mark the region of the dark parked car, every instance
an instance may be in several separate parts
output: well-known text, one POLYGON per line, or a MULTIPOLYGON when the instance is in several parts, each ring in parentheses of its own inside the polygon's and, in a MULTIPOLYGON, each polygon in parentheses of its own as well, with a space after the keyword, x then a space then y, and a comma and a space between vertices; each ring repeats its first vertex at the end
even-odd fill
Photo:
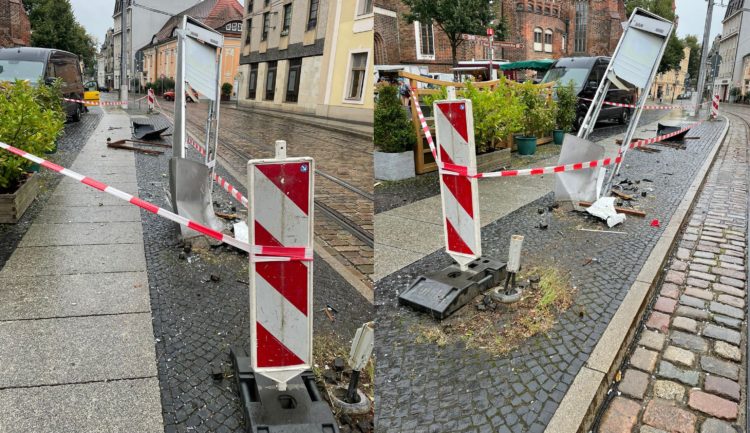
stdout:
MULTIPOLYGON (((610 58, 602 56, 598 57, 583 57, 561 58, 556 61, 547 72, 542 82, 557 82, 564 85, 572 80, 578 97, 574 127, 577 131, 583 121, 590 105, 590 101, 584 100, 593 98, 597 89, 605 74, 610 58)), ((615 120, 622 124, 626 124, 630 119, 632 109, 603 104, 598 120, 615 120)), ((611 102, 630 104, 636 104, 636 94, 635 89, 621 90, 611 85, 605 100, 611 102)))
MULTIPOLYGON (((28 80, 35 84, 42 80, 46 83, 51 83, 58 78, 62 79, 62 93, 65 98, 80 100, 84 100, 84 89, 78 56, 69 52, 54 49, 25 47, 0 49, 0 81, 9 81, 19 79, 28 80)), ((75 121, 79 121, 85 109, 82 103, 63 101, 63 106, 69 118, 75 121)))

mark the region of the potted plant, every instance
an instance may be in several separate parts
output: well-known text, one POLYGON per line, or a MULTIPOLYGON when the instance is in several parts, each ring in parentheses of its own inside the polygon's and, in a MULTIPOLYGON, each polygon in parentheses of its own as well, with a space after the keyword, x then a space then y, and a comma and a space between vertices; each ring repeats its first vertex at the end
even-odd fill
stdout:
POLYGON ((377 102, 374 112, 374 142, 376 149, 374 157, 374 164, 375 178, 383 180, 401 180, 415 176, 414 155, 413 149, 416 142, 415 132, 405 109, 401 103, 397 86, 385 86, 380 88, 377 102))
POLYGON ((550 98, 546 98, 540 91, 539 87, 535 85, 530 80, 517 87, 520 103, 522 108, 521 125, 521 132, 524 134, 515 138, 519 155, 532 155, 535 153, 537 144, 537 134, 543 132, 551 130, 554 126, 554 107, 555 103, 550 98))
MULTIPOLYGON (((35 155, 51 150, 55 146, 56 140, 63 129, 65 116, 61 103, 60 81, 50 85, 40 84, 33 86, 28 81, 18 80, 17 81, 0 83, 0 127, 0 141, 35 155)), ((28 171, 32 164, 29 160, 5 151, 0 151, 0 223, 16 223, 37 195, 39 187, 38 176, 28 171)))
POLYGON ((574 84, 572 80, 566 85, 558 85, 556 89, 557 101, 556 119, 555 119, 557 129, 553 129, 553 138, 554 144, 561 145, 563 142, 564 134, 572 129, 573 123, 575 121, 576 111, 577 97, 575 93, 574 84))
POLYGON ((224 101, 228 101, 230 98, 232 92, 233 86, 231 83, 226 82, 222 84, 221 91, 221 100, 224 101))

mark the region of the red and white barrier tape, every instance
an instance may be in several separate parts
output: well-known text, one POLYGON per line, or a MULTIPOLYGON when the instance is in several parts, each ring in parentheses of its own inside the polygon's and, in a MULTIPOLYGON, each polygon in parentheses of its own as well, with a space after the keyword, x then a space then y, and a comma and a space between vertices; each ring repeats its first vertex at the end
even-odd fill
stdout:
MULTIPOLYGON (((244 195, 221 176, 214 172, 213 179, 226 191, 235 199, 239 202, 245 207, 248 208, 248 199, 244 195)), ((202 145, 192 138, 192 137, 188 132, 186 139, 187 143, 193 146, 200 154, 205 156, 205 149, 202 145)))
MULTIPOLYGON (((469 173, 468 167, 447 163, 439 164, 437 158, 435 159, 441 174, 465 176, 471 178, 482 178, 505 177, 541 175, 580 170, 598 167, 603 167, 622 162, 621 148, 616 157, 570 164, 513 170, 506 170, 494 172, 476 173, 469 173)), ((629 148, 634 148, 643 146, 661 141, 683 133, 696 126, 704 121, 698 121, 686 127, 674 132, 660 136, 636 141, 630 143, 629 148)), ((416 97, 416 92, 412 91, 413 108, 415 107, 431 151, 435 154, 435 145, 424 117, 416 97)))
MULTIPOLYGON (((130 101, 102 101, 84 100, 65 98, 62 99, 69 102, 74 102, 92 106, 106 106, 125 105, 131 103, 130 101)), ((137 102, 146 98, 146 96, 144 96, 132 102, 137 102)))
MULTIPOLYGON (((244 195, 221 176, 214 172, 213 176, 213 180, 245 207, 248 208, 248 200, 244 195)), ((195 148, 201 155, 205 156, 206 152, 205 147, 192 138, 189 132, 186 131, 186 142, 195 148)), ((157 99, 154 99, 161 112, 174 124, 174 119, 164 112, 157 99)))
MULTIPOLYGON (((644 105, 643 110, 662 110, 685 109, 689 109, 694 107, 694 104, 687 105, 644 105)), ((603 104, 612 106, 628 108, 635 108, 638 107, 634 104, 616 103, 617 102, 604 101, 603 104)), ((697 105, 701 107, 708 104, 711 101, 707 101, 697 105)), ((594 100, 587 98, 578 98, 590 102, 594 100)))
POLYGON ((251 260, 258 262, 283 261, 289 261, 293 260, 308 261, 312 260, 312 249, 304 247, 284 247, 254 246, 200 224, 117 189, 41 158, 2 142, 0 142, 0 148, 38 164, 46 168, 74 179, 86 185, 109 194, 169 220, 247 252, 251 255, 251 260))

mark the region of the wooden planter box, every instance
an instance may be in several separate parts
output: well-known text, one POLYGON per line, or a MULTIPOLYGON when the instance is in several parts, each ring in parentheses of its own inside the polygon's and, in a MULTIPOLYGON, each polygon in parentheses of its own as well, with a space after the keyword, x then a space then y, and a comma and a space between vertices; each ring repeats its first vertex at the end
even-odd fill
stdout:
POLYGON ((509 148, 505 148, 503 149, 497 149, 492 152, 477 155, 477 172, 480 173, 496 170, 509 164, 511 159, 511 152, 509 148))
POLYGON ((19 220, 38 194, 40 187, 39 174, 31 174, 21 185, 19 189, 13 193, 7 194, 0 194, 0 223, 15 223, 19 220))

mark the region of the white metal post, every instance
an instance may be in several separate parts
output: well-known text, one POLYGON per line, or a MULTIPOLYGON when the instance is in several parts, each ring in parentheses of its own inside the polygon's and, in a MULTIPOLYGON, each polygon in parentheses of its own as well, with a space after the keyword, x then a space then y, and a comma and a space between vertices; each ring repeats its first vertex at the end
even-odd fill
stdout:
POLYGON ((703 41, 699 73, 698 81, 695 94, 692 99, 693 106, 690 111, 690 114, 694 116, 699 113, 700 109, 699 105, 703 100, 703 95, 707 71, 706 59, 708 54, 711 24, 712 22, 712 13, 714 4, 714 0, 708 0, 707 12, 704 27, 703 41))

